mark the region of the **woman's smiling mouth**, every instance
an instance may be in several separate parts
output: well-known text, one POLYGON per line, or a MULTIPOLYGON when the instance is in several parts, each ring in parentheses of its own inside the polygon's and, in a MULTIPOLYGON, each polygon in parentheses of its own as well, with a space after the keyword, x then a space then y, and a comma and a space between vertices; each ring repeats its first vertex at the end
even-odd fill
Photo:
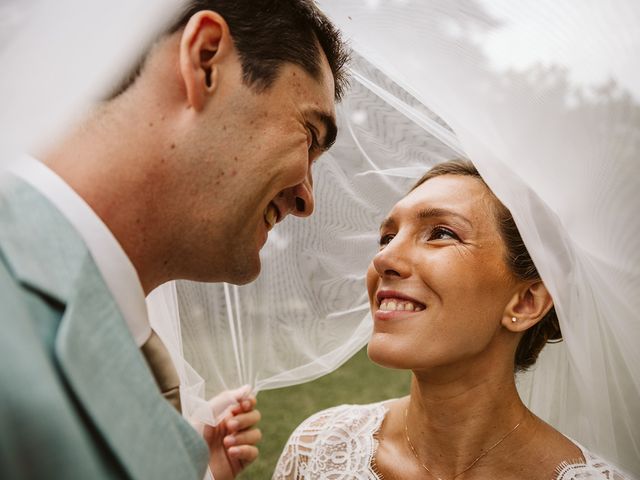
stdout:
POLYGON ((426 309, 426 305, 409 296, 396 291, 388 290, 379 290, 376 296, 379 311, 386 312, 419 312, 426 309))

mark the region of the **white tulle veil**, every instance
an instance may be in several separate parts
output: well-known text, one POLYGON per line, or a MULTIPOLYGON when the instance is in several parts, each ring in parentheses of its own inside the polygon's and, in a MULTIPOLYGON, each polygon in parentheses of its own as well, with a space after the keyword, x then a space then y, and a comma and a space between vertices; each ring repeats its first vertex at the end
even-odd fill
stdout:
MULTIPOLYGON (((272 232, 262 255, 262 275, 255 283, 243 287, 176 282, 160 287, 148 300, 152 323, 170 347, 183 381, 183 400, 186 416, 213 424, 216 420, 205 400, 224 389, 250 383, 255 391, 308 381, 337 367, 367 342, 370 328, 363 272, 375 251, 378 223, 418 176, 437 162, 461 156, 470 157, 496 195, 511 210, 525 243, 554 299, 565 341, 546 347, 533 370, 517 378, 522 398, 538 415, 591 450, 634 473, 640 472, 640 227, 640 63, 640 4, 633 0, 565 0, 520 2, 488 0, 325 0, 318 3, 343 32, 353 48, 352 87, 339 108, 339 140, 315 167, 317 210, 311 219, 287 219, 272 232)), ((111 14, 93 28, 87 47, 101 48, 106 64, 86 77, 71 75, 62 69, 81 61, 72 46, 86 32, 76 25, 79 16, 89 20, 98 8, 81 2, 56 2, 57 8, 37 1, 3 3, 0 54, 2 64, 1 161, 52 136, 114 79, 112 71, 124 70, 182 1, 154 2, 153 15, 140 14, 147 1, 109 1, 111 14), (47 48, 43 65, 25 63, 24 58, 36 58, 40 48, 24 31, 42 39, 62 28, 58 48, 47 48), (51 9, 74 16, 50 24, 51 9)))

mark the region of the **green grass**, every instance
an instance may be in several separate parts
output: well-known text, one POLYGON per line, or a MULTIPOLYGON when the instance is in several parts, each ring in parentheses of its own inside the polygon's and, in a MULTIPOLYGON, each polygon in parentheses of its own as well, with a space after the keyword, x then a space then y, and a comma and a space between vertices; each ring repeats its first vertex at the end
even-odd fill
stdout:
POLYGON ((260 446, 260 458, 237 478, 244 480, 269 480, 271 476, 283 447, 291 433, 300 422, 315 412, 329 407, 346 403, 364 404, 406 395, 409 390, 410 372, 385 369, 376 365, 367 358, 366 349, 363 349, 339 369, 312 382, 292 387, 262 392, 258 395, 258 407, 262 414, 260 425, 264 438, 260 446))

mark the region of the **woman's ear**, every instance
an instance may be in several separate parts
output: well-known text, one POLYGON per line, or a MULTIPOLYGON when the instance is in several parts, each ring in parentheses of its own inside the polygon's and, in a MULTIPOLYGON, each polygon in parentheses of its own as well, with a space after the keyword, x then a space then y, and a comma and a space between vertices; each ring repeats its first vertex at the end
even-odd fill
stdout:
POLYGON ((227 23, 219 14, 211 11, 200 11, 191 17, 185 27, 180 41, 179 62, 180 73, 182 77, 189 105, 197 111, 202 110, 209 95, 214 92, 218 85, 218 81, 220 65, 229 58, 229 54, 233 49, 233 44, 227 23))
POLYGON ((543 282, 539 280, 524 284, 514 295, 507 305, 502 320, 502 325, 509 330, 513 332, 523 332, 536 324, 550 311, 553 306, 553 301, 543 282))

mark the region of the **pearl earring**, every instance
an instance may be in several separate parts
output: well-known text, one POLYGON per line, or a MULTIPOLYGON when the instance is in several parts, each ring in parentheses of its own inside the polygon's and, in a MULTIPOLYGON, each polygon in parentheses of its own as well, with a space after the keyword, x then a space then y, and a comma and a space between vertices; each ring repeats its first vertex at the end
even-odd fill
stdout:
POLYGON ((517 322, 517 318, 516 317, 512 317, 511 319, 512 323, 516 323, 517 322))

